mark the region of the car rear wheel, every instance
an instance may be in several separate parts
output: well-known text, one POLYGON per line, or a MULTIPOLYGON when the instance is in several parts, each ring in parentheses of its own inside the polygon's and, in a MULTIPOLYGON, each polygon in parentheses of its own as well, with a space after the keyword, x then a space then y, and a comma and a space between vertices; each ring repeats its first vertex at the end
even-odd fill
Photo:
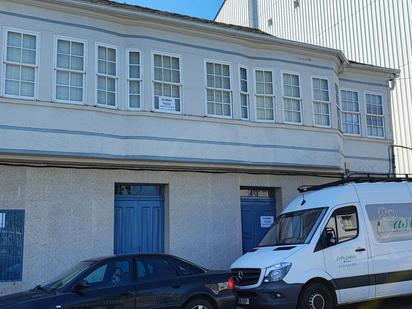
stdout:
POLYGON ((320 283, 311 284, 305 288, 300 298, 299 303, 298 309, 330 309, 334 308, 334 304, 333 297, 329 289, 324 285, 320 283))
POLYGON ((201 298, 196 298, 196 299, 189 301, 184 307, 184 309, 215 309, 215 308, 210 302, 205 299, 201 298))

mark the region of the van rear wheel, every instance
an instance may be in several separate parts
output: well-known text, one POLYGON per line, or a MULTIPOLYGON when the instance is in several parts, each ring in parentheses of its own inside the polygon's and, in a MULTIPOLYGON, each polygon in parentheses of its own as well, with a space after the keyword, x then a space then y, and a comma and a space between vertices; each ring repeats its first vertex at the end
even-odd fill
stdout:
POLYGON ((298 309, 330 309, 334 308, 334 304, 333 297, 329 289, 324 285, 320 283, 313 283, 306 287, 300 297, 298 309))

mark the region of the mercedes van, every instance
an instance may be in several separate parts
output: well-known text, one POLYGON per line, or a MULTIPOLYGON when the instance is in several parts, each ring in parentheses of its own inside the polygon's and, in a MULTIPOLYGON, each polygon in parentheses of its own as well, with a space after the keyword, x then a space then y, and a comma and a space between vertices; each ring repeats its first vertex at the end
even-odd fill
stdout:
POLYGON ((380 182, 362 180, 336 183, 332 186, 309 187, 287 206, 257 247, 244 255, 232 264, 231 269, 238 293, 239 306, 259 308, 293 308, 328 309, 338 305, 394 296, 412 294, 412 182, 394 179, 380 182))

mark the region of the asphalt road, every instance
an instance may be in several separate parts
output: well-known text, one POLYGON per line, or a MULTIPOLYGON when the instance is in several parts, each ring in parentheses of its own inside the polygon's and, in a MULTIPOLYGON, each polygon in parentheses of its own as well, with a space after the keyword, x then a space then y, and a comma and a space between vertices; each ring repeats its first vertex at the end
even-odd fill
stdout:
POLYGON ((353 305, 343 306, 338 307, 337 309, 411 309, 412 307, 412 297, 405 297, 403 298, 381 300, 353 305))

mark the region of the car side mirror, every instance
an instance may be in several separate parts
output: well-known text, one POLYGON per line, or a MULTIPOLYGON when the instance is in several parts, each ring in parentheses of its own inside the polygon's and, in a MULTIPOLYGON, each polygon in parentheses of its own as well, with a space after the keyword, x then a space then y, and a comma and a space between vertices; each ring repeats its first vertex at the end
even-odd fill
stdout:
POLYGON ((87 281, 83 280, 79 281, 73 288, 73 291, 79 293, 83 293, 81 292, 89 287, 89 286, 87 281))

